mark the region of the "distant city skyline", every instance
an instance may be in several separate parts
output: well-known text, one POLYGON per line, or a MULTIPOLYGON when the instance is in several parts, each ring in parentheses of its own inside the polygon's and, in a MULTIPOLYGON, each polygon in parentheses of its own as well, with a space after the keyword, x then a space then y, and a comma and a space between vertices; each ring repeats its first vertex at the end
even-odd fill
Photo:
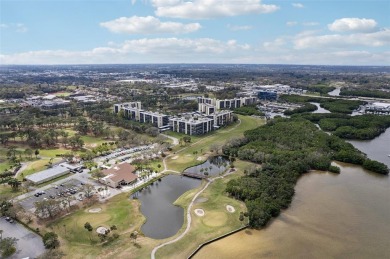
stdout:
POLYGON ((291 0, 196 0, 190 1, 174 0, 25 0, 0 0, 0 64, 128 64, 151 63, 210 63, 277 64, 348 65, 390 65, 390 1, 386 0, 297 1, 291 0))

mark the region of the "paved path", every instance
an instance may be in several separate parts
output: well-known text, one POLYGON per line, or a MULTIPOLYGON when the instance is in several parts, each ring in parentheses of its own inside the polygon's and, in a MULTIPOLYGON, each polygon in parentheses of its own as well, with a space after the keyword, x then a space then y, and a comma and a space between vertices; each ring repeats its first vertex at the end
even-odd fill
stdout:
POLYGON ((220 179, 236 171, 234 171, 228 170, 230 171, 226 173, 222 176, 220 176, 210 179, 207 183, 200 191, 196 193, 188 207, 187 212, 187 224, 186 228, 183 233, 178 236, 178 237, 174 239, 154 247, 151 254, 151 259, 155 259, 155 255, 158 249, 159 249, 165 246, 176 242, 182 239, 189 231, 191 227, 192 217, 191 218, 191 213, 192 207, 195 201, 198 197, 210 184, 211 183, 217 179, 220 179))

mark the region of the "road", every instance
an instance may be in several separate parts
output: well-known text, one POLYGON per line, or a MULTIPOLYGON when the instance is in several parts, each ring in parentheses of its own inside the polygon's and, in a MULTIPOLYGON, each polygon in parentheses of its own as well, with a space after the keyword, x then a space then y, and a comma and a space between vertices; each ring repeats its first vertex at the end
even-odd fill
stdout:
POLYGON ((6 221, 4 217, 0 217, 0 228, 3 232, 2 236, 3 238, 8 237, 13 237, 18 239, 16 247, 17 249, 16 253, 12 256, 8 258, 13 259, 17 259, 29 257, 30 258, 36 258, 40 255, 45 252, 45 249, 41 237, 35 233, 29 230, 22 225, 18 223, 10 223, 6 221))

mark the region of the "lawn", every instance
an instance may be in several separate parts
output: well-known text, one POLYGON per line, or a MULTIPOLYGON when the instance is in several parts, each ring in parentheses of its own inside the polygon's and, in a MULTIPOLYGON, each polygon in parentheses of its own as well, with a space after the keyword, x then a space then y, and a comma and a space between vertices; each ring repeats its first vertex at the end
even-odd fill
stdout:
POLYGON ((214 144, 222 145, 230 139, 234 138, 241 137, 246 130, 252 129, 264 124, 264 120, 262 119, 247 116, 237 115, 241 121, 240 125, 236 124, 219 130, 207 136, 200 137, 187 147, 185 148, 179 146, 179 145, 175 147, 173 151, 176 152, 171 157, 167 159, 167 164, 169 169, 175 170, 180 172, 190 166, 193 166, 202 162, 210 153, 210 146, 214 144), (194 154, 195 151, 198 154, 194 154))
MULTIPOLYGON (((251 163, 240 161, 235 161, 237 172, 222 179, 219 179, 209 185, 209 186, 197 199, 202 201, 195 203, 191 210, 192 221, 190 230, 184 238, 177 242, 159 249, 156 255, 157 258, 187 258, 191 252, 192 252, 202 243, 206 241, 238 228, 244 224, 239 221, 239 215, 241 211, 245 212, 246 210, 245 204, 229 197, 225 194, 226 183, 231 179, 242 176, 244 169, 252 165, 251 163), (194 212, 195 209, 203 209, 206 214, 202 217, 197 216, 194 212), (227 212, 226 205, 232 205, 235 209, 235 213, 227 212)), ((198 190, 193 190, 181 196, 175 203, 176 204, 184 207, 187 209, 189 203, 198 190)))
POLYGON ((4 171, 9 169, 10 167, 10 163, 8 161, 4 161, 0 163, 0 173, 4 172, 4 171))
MULTIPOLYGON (((131 232, 140 228, 145 219, 139 211, 137 202, 128 198, 128 194, 121 194, 111 198, 107 203, 94 205, 90 208, 82 209, 64 218, 58 220, 48 225, 48 228, 56 233, 60 236, 62 249, 67 254, 66 258, 96 258, 97 256, 106 258, 111 257, 126 250, 126 258, 136 258, 141 250, 145 255, 149 253, 149 249, 139 248, 131 244, 129 236, 131 232), (114 224, 117 228, 114 232, 120 235, 119 239, 107 245, 102 246, 96 232, 96 227, 103 226, 108 228, 114 224), (94 229, 90 233, 83 227, 86 222, 90 223, 94 229), (92 208, 101 208, 101 211, 97 213, 90 213, 88 210, 92 208)), ((142 243, 142 236, 139 238, 142 243)))

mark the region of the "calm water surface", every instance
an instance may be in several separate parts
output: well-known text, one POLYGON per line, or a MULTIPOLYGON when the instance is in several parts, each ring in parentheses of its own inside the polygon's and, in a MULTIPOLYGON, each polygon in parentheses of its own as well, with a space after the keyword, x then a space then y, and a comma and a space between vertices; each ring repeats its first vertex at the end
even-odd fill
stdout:
POLYGON ((319 103, 311 102, 310 103, 317 106, 317 110, 316 110, 311 113, 330 113, 330 111, 321 107, 319 103))
MULTIPOLYGON (((211 244, 200 251, 195 258, 331 258, 390 258, 390 177, 376 174, 367 171, 358 166, 348 164, 336 163, 341 169, 340 175, 316 172, 307 174, 300 178, 295 189, 296 193, 290 208, 285 211, 266 228, 260 231, 252 230, 243 231, 211 244)), ((350 141, 358 148, 367 154, 371 158, 376 159, 390 166, 390 160, 387 156, 390 152, 390 129, 376 139, 369 141, 350 141)))
POLYGON ((204 175, 204 172, 208 172, 208 176, 216 176, 225 171, 229 165, 229 160, 222 156, 215 156, 213 157, 212 157, 207 160, 202 164, 193 167, 187 168, 184 172, 195 174, 204 175))
POLYGON ((337 89, 332 90, 334 91, 328 92, 328 95, 333 96, 339 96, 340 94, 340 92, 341 88, 335 88, 337 89))
POLYGON ((173 202, 188 190, 193 189, 201 185, 201 181, 199 180, 177 175, 170 175, 163 177, 161 182, 156 182, 148 188, 146 188, 142 191, 138 193, 138 198, 141 203, 141 212, 146 218, 146 223, 141 227, 141 231, 147 236, 156 239, 162 239, 175 235, 182 226, 184 221, 184 209, 181 207, 173 205, 173 202))

